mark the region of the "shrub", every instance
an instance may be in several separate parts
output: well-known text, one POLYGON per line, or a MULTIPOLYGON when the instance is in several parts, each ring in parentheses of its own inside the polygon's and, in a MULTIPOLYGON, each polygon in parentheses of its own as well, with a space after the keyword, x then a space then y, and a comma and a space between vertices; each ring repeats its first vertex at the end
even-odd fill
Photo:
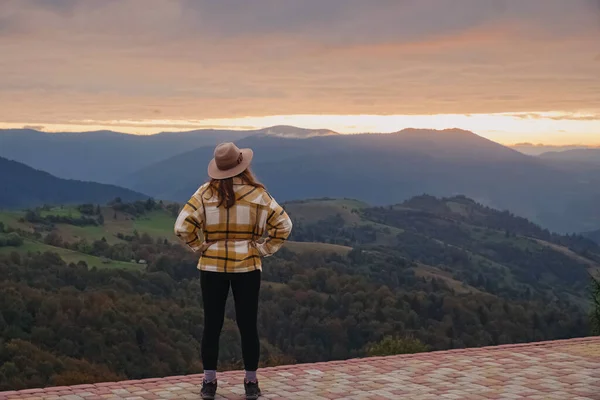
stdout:
POLYGON ((366 346, 366 356, 385 356, 401 354, 411 354, 429 351, 429 347, 417 339, 412 337, 399 337, 387 336, 378 342, 366 346))

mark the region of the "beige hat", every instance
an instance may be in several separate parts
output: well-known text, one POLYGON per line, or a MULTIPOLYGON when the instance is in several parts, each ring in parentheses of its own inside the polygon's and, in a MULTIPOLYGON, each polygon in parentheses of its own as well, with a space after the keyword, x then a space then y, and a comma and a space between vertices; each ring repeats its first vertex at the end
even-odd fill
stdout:
POLYGON ((239 149, 234 143, 229 142, 220 144, 215 148, 214 157, 210 162, 208 166, 208 175, 214 179, 224 179, 231 178, 236 176, 248 168, 253 158, 253 151, 250 149, 239 149))

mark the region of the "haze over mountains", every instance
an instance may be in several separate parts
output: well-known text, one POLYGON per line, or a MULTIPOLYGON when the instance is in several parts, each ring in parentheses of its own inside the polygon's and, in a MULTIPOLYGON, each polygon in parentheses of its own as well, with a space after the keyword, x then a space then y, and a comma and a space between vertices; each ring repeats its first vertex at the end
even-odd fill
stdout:
POLYGON ((549 145, 526 143, 519 143, 509 147, 524 154, 530 155, 537 156, 541 155, 545 153, 557 152, 564 152, 569 150, 592 149, 600 149, 600 146, 573 145, 549 145))
POLYGON ((76 133, 48 133, 31 130, 0 130, 0 156, 15 160, 64 178, 96 181, 104 183, 113 183, 119 177, 171 156, 199 146, 215 144, 222 140, 238 140, 248 134, 244 132, 211 130, 180 133, 166 133, 146 136, 125 134, 109 131, 103 131, 76 133))
POLYGON ((126 175, 170 157, 200 146, 213 146, 224 141, 236 141, 248 136, 274 136, 290 138, 305 138, 324 135, 339 135, 331 130, 314 130, 285 126, 276 126, 263 129, 243 131, 210 129, 185 132, 169 132, 153 135, 134 135, 108 131, 99 131, 75 133, 49 133, 26 129, 0 130, 0 156, 24 163, 34 168, 40 169, 63 178, 95 181, 103 183, 115 183, 121 176, 126 175))
POLYGON ((583 149, 573 149, 562 151, 554 151, 542 153, 540 157, 544 159, 550 160, 570 162, 583 163, 587 163, 600 164, 600 149, 596 148, 587 148, 583 149))
POLYGON ((600 167, 590 162, 581 166, 548 157, 535 157, 526 155, 467 131, 451 129, 441 131, 409 129, 391 134, 340 135, 328 130, 310 130, 292 127, 273 127, 253 131, 222 131, 212 130, 142 136, 125 135, 112 132, 96 132, 81 134, 50 134, 31 131, 0 132, 0 154, 54 173, 59 176, 117 184, 160 199, 183 201, 206 179, 206 165, 212 156, 214 145, 220 141, 235 140, 239 146, 253 147, 256 155, 254 169, 275 195, 283 201, 319 197, 343 197, 354 198, 374 204, 393 204, 424 193, 439 196, 466 195, 486 205, 511 211, 559 232, 590 232, 600 227, 600 167))

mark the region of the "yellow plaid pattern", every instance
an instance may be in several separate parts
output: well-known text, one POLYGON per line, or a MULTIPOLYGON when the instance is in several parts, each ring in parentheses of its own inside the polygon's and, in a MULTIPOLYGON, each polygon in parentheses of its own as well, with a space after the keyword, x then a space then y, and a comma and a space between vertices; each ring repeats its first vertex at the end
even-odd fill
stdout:
POLYGON ((234 189, 236 197, 236 204, 227 210, 224 206, 218 207, 219 201, 217 193, 205 184, 196 191, 181 211, 174 226, 174 232, 182 241, 194 251, 201 253, 197 268, 206 271, 239 273, 262 269, 261 257, 267 257, 279 250, 291 233, 292 223, 284 209, 263 189, 244 184, 238 178, 234 178, 234 189))

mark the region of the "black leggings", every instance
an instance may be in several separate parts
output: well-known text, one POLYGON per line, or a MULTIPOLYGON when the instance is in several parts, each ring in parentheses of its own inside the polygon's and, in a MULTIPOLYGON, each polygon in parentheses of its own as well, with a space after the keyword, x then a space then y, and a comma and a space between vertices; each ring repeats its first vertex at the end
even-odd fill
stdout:
POLYGON ((230 286, 231 286, 234 298, 237 324, 240 332, 242 344, 242 353, 246 371, 257 371, 260 353, 260 346, 257 327, 258 304, 261 279, 261 270, 244 273, 226 273, 201 271, 201 286, 204 308, 204 328, 201 349, 203 366, 205 370, 217 370, 219 339, 224 321, 225 308, 230 286))

